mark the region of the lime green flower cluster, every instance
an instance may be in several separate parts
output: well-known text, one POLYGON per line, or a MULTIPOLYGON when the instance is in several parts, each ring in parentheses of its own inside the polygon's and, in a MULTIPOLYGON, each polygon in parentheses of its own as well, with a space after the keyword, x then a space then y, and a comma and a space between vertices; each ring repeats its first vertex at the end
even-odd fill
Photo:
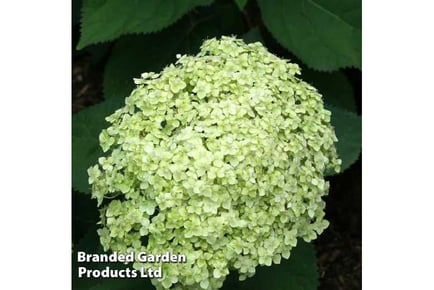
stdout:
MULTIPOLYGON (((231 270, 238 272, 241 280, 254 275, 256 266, 280 263, 281 257, 288 259, 298 237, 310 242, 329 225, 324 218, 325 204, 321 197, 328 193, 329 185, 324 179, 325 170, 339 171, 340 164, 334 144, 337 140, 330 122, 331 113, 324 109, 321 95, 314 88, 297 77, 301 70, 297 65, 273 55, 260 43, 245 44, 242 40, 231 37, 206 40, 196 56, 177 55, 177 63, 168 66, 160 73, 143 73, 140 79, 135 79, 137 87, 126 100, 123 107, 107 118, 112 125, 100 133, 100 143, 107 156, 99 158, 99 163, 88 170, 93 196, 101 207, 101 227, 99 234, 104 249, 120 252, 143 251, 154 254, 168 252, 186 254, 187 263, 162 263, 163 278, 151 280, 157 289, 219 289, 231 270)), ((134 267, 139 268, 150 264, 135 262, 134 267)))

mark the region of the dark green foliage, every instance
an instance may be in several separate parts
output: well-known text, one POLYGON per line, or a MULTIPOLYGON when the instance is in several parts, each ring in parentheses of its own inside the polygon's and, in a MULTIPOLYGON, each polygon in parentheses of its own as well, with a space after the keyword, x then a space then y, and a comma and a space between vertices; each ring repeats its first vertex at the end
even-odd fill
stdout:
POLYGON ((186 13, 196 6, 209 4, 212 0, 177 0, 179 1, 163 0, 129 1, 119 0, 84 0, 83 3, 81 27, 81 38, 77 48, 80 49, 90 44, 113 40, 122 35, 134 33, 148 33, 158 31, 173 23, 186 13))
POLYGON ((325 103, 331 105, 344 109, 351 112, 357 112, 356 104, 352 86, 345 74, 339 71, 328 73, 320 72, 306 68, 302 70, 302 78, 306 81, 313 85, 322 95, 325 103))
POLYGON ((102 151, 99 145, 99 134, 103 128, 107 127, 107 123, 104 119, 122 104, 122 100, 118 99, 108 101, 104 102, 85 109, 74 115, 72 121, 72 184, 74 189, 81 192, 88 193, 90 192, 90 187, 88 181, 87 169, 97 161, 98 156, 102 156, 102 151))
POLYGON ((258 27, 254 27, 244 34, 243 37, 244 42, 249 43, 259 42, 264 43, 261 33, 258 27))
POLYGON ((222 289, 225 290, 235 289, 240 290, 262 290, 266 289, 279 290, 315 290, 317 287, 317 280, 318 276, 316 266, 315 250, 312 244, 309 244, 299 239, 297 246, 291 251, 291 255, 288 260, 282 259, 281 263, 277 265, 258 267, 254 276, 244 281, 238 281, 236 275, 231 275, 226 282, 222 289))
POLYGON ((316 1, 312 0, 257 0, 261 9, 263 21, 276 40, 302 60, 309 67, 324 71, 329 71, 344 67, 355 67, 360 68, 361 64, 361 0, 347 0, 343 1, 331 0, 316 1))
POLYGON ((351 165, 358 159, 361 149, 361 118, 354 113, 332 106, 328 106, 328 108, 332 113, 332 124, 335 128, 335 131, 338 139, 338 143, 336 145, 338 154, 342 160, 342 172, 346 169, 351 165))

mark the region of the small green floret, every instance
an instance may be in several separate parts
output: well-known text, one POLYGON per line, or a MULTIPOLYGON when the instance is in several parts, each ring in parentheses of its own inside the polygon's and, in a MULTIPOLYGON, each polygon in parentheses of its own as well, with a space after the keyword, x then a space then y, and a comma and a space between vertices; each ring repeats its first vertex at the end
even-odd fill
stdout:
MULTIPOLYGON (((298 237, 310 242, 329 225, 324 218, 325 204, 321 197, 328 193, 329 185, 324 179, 324 172, 331 169, 338 171, 340 164, 334 144, 337 140, 330 122, 330 112, 324 109, 321 95, 314 88, 297 77, 301 72, 297 65, 273 55, 260 43, 246 44, 241 40, 230 37, 206 40, 196 56, 178 56, 177 62, 167 67, 160 73, 144 73, 140 79, 135 79, 137 87, 126 100, 123 107, 107 118, 111 125, 100 134, 100 144, 107 156, 100 158, 98 164, 88 169, 93 196, 101 207, 101 228, 98 232, 104 249, 120 252, 141 251, 157 254, 168 252, 186 254, 187 263, 162 263, 164 278, 151 280, 157 289, 220 289, 230 270, 239 272, 241 280, 254 275, 256 266, 280 263, 281 257, 288 259, 298 237)), ((155 266, 136 262, 133 267, 155 266)))

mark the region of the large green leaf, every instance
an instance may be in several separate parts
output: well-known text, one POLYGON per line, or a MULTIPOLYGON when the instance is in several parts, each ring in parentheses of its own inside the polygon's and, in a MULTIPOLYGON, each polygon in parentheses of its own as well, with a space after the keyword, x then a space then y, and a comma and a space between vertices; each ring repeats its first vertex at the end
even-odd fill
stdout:
POLYGON ((315 251, 313 245, 299 240, 297 245, 291 252, 291 257, 287 260, 283 258, 280 264, 275 264, 269 267, 258 267, 254 276, 244 281, 236 281, 236 275, 233 275, 226 281, 222 290, 238 289, 241 290, 262 290, 266 289, 279 290, 316 290, 318 282, 317 283, 318 278, 315 251))
POLYGON ((358 158, 360 154, 361 150, 361 117, 353 113, 340 108, 328 105, 327 108, 332 112, 331 122, 335 129, 338 140, 336 144, 337 150, 339 156, 342 160, 341 171, 342 172, 351 166, 358 158))
POLYGON ((323 96, 324 102, 333 106, 337 107, 342 108, 351 112, 357 112, 356 103, 352 86, 346 75, 339 71, 328 73, 330 72, 319 72, 314 70, 308 69, 302 69, 301 78, 314 86, 323 96))
POLYGON ((134 87, 133 78, 140 77, 140 73, 153 71, 158 72, 165 66, 176 60, 176 54, 193 54, 198 52, 202 43, 205 39, 229 33, 234 34, 240 33, 242 26, 242 21, 238 10, 233 3, 223 5, 216 3, 210 7, 210 13, 202 18, 193 20, 185 18, 174 25, 164 30, 157 34, 139 35, 134 35, 122 37, 115 45, 105 69, 103 88, 104 86, 104 94, 106 98, 123 98, 127 97, 134 87), (231 23, 230 27, 227 23, 231 23))
POLYGON ((361 67, 361 0, 347 0, 343 1, 337 0, 258 0, 264 22, 268 29, 277 41, 293 53, 311 68, 330 71, 345 67, 361 67))
POLYGON ((97 161, 97 158, 103 154, 99 144, 99 135, 102 129, 107 127, 108 125, 104 118, 110 114, 122 104, 122 100, 118 99, 109 100, 82 110, 72 116, 72 185, 75 190, 86 193, 90 192, 90 188, 88 181, 87 169, 97 161))
POLYGON ((135 33, 147 33, 159 31, 173 23, 193 8, 200 5, 209 5, 213 0, 179 0, 175 1, 169 0, 136 0, 132 1, 116 0, 84 0, 82 12, 81 29, 81 38, 76 49, 80 49, 88 45, 115 39, 121 35, 135 33))

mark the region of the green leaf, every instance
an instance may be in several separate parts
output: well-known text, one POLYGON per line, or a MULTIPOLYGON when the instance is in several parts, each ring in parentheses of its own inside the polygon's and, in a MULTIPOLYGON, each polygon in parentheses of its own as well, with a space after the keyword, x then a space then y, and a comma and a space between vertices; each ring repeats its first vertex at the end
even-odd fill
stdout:
POLYGON ((358 158, 360 154, 361 150, 361 117, 356 114, 334 106, 327 105, 326 107, 330 110, 332 114, 331 118, 331 122, 335 129, 336 135, 338 139, 336 145, 338 156, 342 159, 341 172, 342 172, 351 166, 358 158))
POLYGON ((94 279, 90 279, 78 278, 78 269, 80 266, 89 267, 96 266, 89 263, 78 263, 77 258, 77 254, 79 251, 83 251, 87 253, 100 253, 102 249, 99 242, 99 238, 96 231, 96 225, 94 225, 88 231, 80 241, 73 247, 72 256, 72 290, 87 290, 98 282, 94 279))
POLYGON ((97 203, 95 199, 91 199, 91 196, 87 194, 78 194, 74 191, 72 194, 72 236, 73 242, 77 242, 87 233, 89 229, 95 226, 99 220, 99 211, 97 207, 97 203))
POLYGON ((280 264, 275 264, 269 267, 258 267, 254 276, 244 281, 236 281, 236 275, 229 277, 222 289, 257 290, 271 289, 274 290, 317 290, 318 278, 314 246, 299 239, 297 246, 291 251, 291 255, 288 260, 282 259, 280 264))
POLYGON ((105 117, 112 113, 122 104, 122 100, 116 99, 113 100, 105 101, 101 103, 84 109, 73 115, 72 120, 72 184, 74 189, 81 192, 86 193, 90 192, 90 188, 88 181, 87 169, 96 162, 98 157, 103 155, 103 153, 99 145, 99 135, 102 129, 107 127, 108 123, 105 121, 105 117))
POLYGON ((212 13, 208 17, 210 18, 201 25, 212 25, 216 26, 218 31, 219 31, 219 35, 242 35, 247 29, 243 14, 242 13, 236 4, 232 1, 227 2, 223 1, 216 1, 210 6, 212 13))
MULTIPOLYGON (((127 36, 120 39, 115 45, 112 52, 105 69, 103 85, 105 98, 125 98, 135 86, 133 82, 133 78, 138 78, 142 72, 160 71, 163 67, 176 60, 176 54, 194 54, 198 52, 202 43, 206 39, 228 33, 227 18, 221 17, 224 15, 233 14, 237 7, 231 7, 227 5, 213 5, 213 14, 190 22, 190 19, 185 19, 157 34, 127 36)), ((233 27, 238 27, 240 24, 235 22, 233 27)), ((233 32, 239 32, 237 28, 233 32)))
POLYGON ((112 40, 124 34, 156 32, 170 25, 196 6, 210 4, 213 0, 178 0, 176 1, 166 0, 126 1, 120 0, 84 0, 82 12, 81 27, 81 37, 76 49, 80 49, 88 45, 112 40))
POLYGON ((305 68, 307 69, 302 69, 302 73, 301 78, 311 84, 318 89, 319 93, 323 95, 324 102, 333 106, 341 108, 351 112, 357 112, 356 103, 352 86, 345 74, 339 71, 328 73, 330 72, 320 72, 305 68))
MULTIPOLYGON (((73 254, 75 254, 79 251, 84 251, 90 253, 103 253, 102 248, 100 245, 99 238, 97 234, 97 229, 96 222, 95 224, 91 226, 87 232, 85 234, 74 247, 73 250, 73 254)), ((78 260, 77 259, 76 255, 73 260, 74 261, 78 260)))
POLYGON ((259 5, 265 25, 278 42, 293 53, 311 68, 330 71, 345 67, 361 67, 361 0, 348 0, 344 1, 332 0, 258 0, 259 5))
POLYGON ((234 0, 237 5, 241 11, 242 10, 243 10, 248 1, 249 0, 234 0))
POLYGON ((243 38, 244 42, 249 43, 260 42, 264 44, 264 39, 263 39, 259 28, 258 27, 254 27, 244 34, 242 38, 243 38))

